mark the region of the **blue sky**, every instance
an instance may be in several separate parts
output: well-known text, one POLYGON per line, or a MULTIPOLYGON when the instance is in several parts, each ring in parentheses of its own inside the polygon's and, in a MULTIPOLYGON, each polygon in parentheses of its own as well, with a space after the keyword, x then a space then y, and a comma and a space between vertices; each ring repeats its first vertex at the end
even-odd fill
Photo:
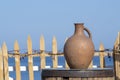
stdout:
POLYGON ((30 34, 33 42, 33 48, 35 49, 39 49, 39 39, 41 35, 44 35, 45 40, 46 44, 46 49, 51 51, 52 47, 52 39, 55 35, 58 42, 58 49, 62 49, 64 44, 64 40, 68 37, 72 35, 74 31, 74 23, 81 22, 79 23, 84 23, 85 27, 87 27, 91 32, 93 37, 93 41, 96 49, 98 49, 101 41, 104 44, 105 48, 113 48, 113 45, 118 33, 119 30, 120 32, 120 4, 119 6, 120 0, 71 0, 1 0, 0 3, 0 46, 5 41, 7 45, 9 50, 13 49, 13 45, 15 40, 18 40, 21 49, 26 49, 27 45, 27 36, 30 34))

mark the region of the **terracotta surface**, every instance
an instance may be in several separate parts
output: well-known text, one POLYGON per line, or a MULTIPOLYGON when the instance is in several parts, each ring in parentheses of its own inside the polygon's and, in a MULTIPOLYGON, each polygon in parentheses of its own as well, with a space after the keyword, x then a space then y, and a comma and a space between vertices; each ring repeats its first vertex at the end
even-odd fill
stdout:
POLYGON ((92 37, 90 31, 86 28, 85 28, 83 23, 75 23, 75 30, 73 35, 69 38, 68 39, 65 44, 64 47, 64 55, 66 60, 68 64, 71 69, 84 69, 88 68, 89 65, 94 55, 94 45, 92 41, 92 37), (85 35, 84 30, 88 33, 88 36, 85 35))

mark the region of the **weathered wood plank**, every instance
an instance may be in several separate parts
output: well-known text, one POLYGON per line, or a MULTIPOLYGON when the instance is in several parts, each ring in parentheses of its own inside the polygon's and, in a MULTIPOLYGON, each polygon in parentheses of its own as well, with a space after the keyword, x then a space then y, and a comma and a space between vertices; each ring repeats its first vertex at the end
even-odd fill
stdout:
MULTIPOLYGON (((105 66, 104 54, 106 53, 103 52, 98 53, 101 55, 99 55, 100 59, 100 68, 104 68, 105 66)), ((100 51, 104 50, 104 47, 102 43, 101 42, 99 49, 100 51)))
POLYGON ((55 55, 52 55, 53 64, 53 68, 57 68, 58 64, 58 56, 54 54, 57 54, 57 41, 55 37, 53 37, 52 44, 52 53, 55 55))
POLYGON ((71 70, 73 69, 67 70, 59 70, 49 69, 45 69, 43 70, 42 71, 42 76, 45 77, 71 77, 82 78, 80 77, 84 78, 89 77, 87 78, 92 77, 113 77, 113 70, 111 69, 95 69, 91 70, 93 69, 81 70, 71 70), (50 73, 52 74, 49 74, 50 73))
POLYGON ((45 55, 46 57, 45 52, 45 44, 44 37, 42 35, 40 38, 40 51, 43 53, 40 54, 40 58, 41 60, 40 65, 41 69, 44 69, 46 65, 45 55))
MULTIPOLYGON (((114 76, 113 71, 112 69, 93 69, 81 70, 75 69, 77 70, 73 69, 75 70, 72 69, 68 70, 61 70, 57 69, 59 70, 51 69, 46 69, 42 70, 42 77, 44 78, 50 78, 46 80, 52 80, 50 79, 53 78, 56 80, 58 79, 56 78, 62 77, 59 79, 64 78, 61 80, 114 80, 114 76)), ((47 79, 43 79, 45 80, 47 79)))
POLYGON ((6 43, 4 42, 2 47, 3 57, 4 70, 4 80, 9 80, 9 76, 8 65, 8 53, 6 43))
POLYGON ((16 80, 21 80, 21 76, 20 67, 20 62, 19 49, 19 45, 17 41, 15 41, 14 46, 14 53, 16 54, 15 57, 15 63, 16 75, 16 80))
POLYGON ((4 80, 3 75, 3 56, 1 48, 0 49, 0 80, 4 80))
POLYGON ((114 57, 113 55, 114 60, 114 64, 115 76, 115 80, 120 80, 120 32, 119 32, 116 40, 114 46, 114 55, 113 53, 114 57))
POLYGON ((27 43, 28 51, 28 66, 29 76, 29 80, 34 80, 34 76, 33 67, 33 62, 32 49, 32 41, 29 35, 28 37, 27 43))

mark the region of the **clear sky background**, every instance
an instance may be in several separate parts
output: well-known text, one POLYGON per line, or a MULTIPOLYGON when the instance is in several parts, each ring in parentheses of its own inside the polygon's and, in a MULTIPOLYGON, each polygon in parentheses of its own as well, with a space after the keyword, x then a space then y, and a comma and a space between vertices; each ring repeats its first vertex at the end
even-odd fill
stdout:
POLYGON ((9 50, 13 49, 14 41, 18 40, 20 47, 20 49, 27 49, 27 36, 30 34, 33 42, 33 48, 35 49, 39 49, 39 40, 41 35, 44 35, 46 46, 46 50, 51 50, 52 48, 52 39, 55 35, 58 43, 58 48, 59 50, 63 49, 64 42, 66 38, 67 37, 71 36, 74 32, 74 23, 81 22, 79 23, 84 23, 85 27, 87 27, 91 32, 93 37, 93 41, 96 49, 98 49, 101 41, 104 44, 105 48, 112 48, 118 33, 119 30, 120 32, 120 0, 71 0, 1 0, 0 3, 0 46, 5 41, 7 45, 9 50))

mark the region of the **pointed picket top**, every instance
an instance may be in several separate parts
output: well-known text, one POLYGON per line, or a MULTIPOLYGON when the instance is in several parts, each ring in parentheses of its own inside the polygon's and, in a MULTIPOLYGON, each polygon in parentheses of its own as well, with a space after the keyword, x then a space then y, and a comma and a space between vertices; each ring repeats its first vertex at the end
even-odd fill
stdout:
POLYGON ((57 41, 55 36, 54 35, 52 42, 52 49, 53 53, 57 53, 57 41))
POLYGON ((28 53, 31 54, 32 52, 32 41, 30 35, 28 35, 27 44, 28 49, 28 53))
POLYGON ((41 35, 40 40, 40 50, 44 51, 45 49, 45 44, 44 37, 45 36, 41 35))
POLYGON ((7 47, 5 41, 2 46, 2 48, 3 56, 7 56, 8 52, 7 54, 7 47))
POLYGON ((100 43, 99 51, 100 50, 104 50, 104 46, 103 43, 100 43))
POLYGON ((120 44, 120 32, 118 32, 118 44, 120 44))
POLYGON ((14 44, 14 49, 15 51, 19 51, 19 45, 17 39, 14 44))
POLYGON ((119 45, 117 44, 120 44, 120 32, 118 32, 118 35, 114 44, 114 48, 115 48, 119 45))

